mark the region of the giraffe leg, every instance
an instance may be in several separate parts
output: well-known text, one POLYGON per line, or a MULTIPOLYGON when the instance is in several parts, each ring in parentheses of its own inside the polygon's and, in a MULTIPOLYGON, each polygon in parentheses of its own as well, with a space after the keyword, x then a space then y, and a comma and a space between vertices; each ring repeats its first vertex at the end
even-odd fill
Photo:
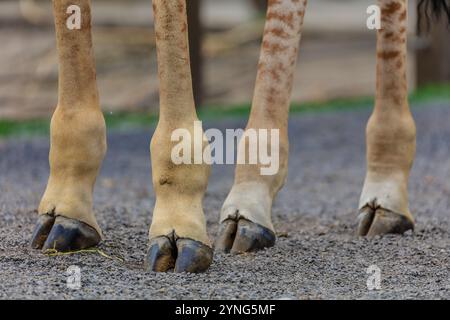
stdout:
MULTIPOLYGON (((246 133, 251 129, 275 129, 279 131, 279 170, 273 175, 261 175, 261 165, 237 164, 234 184, 221 209, 219 234, 215 244, 216 249, 225 252, 242 252, 253 251, 274 245, 276 237, 275 232, 271 219, 272 202, 278 192, 282 187, 287 176, 288 156, 288 117, 293 78, 299 47, 303 22, 307 0, 273 0, 269 1, 254 97, 249 121, 246 129, 246 133)), ((241 140, 239 154, 248 150, 248 140, 241 140), (247 148, 241 148, 243 143, 247 148)))
MULTIPOLYGON (((186 0, 153 0, 158 59, 158 67, 160 83, 160 115, 159 122, 151 142, 151 153, 153 184, 156 195, 156 200, 149 234, 150 244, 146 262, 149 270, 162 272, 173 269, 177 272, 203 272, 212 264, 212 251, 209 238, 206 231, 206 224, 202 207, 202 201, 207 185, 210 169, 208 164, 195 164, 194 158, 190 163, 176 164, 171 156, 176 144, 171 138, 175 130, 180 129, 189 132, 191 138, 195 136, 197 117, 194 104, 189 58, 186 7, 186 0)), ((208 146, 206 141, 200 141, 200 150, 205 150, 208 146)), ((198 128, 202 137, 202 129, 198 128)))
POLYGON ((390 233, 401 233, 414 228, 414 220, 409 210, 408 203, 408 181, 415 154, 416 142, 416 131, 415 124, 408 105, 407 96, 406 64, 407 12, 407 0, 379 0, 379 4, 382 9, 382 29, 378 31, 377 58, 377 91, 375 108, 367 127, 367 173, 360 201, 358 223, 358 234, 364 236, 372 236, 390 233))
POLYGON ((95 65, 92 50, 90 0, 62 0, 54 2, 54 12, 56 24, 58 53, 59 53, 59 94, 58 105, 51 120, 51 145, 49 158, 50 166, 50 175, 47 186, 39 207, 39 218, 32 237, 32 247, 38 249, 55 249, 59 251, 73 251, 96 245, 101 239, 101 232, 92 210, 92 194, 96 178, 106 150, 105 122, 99 104, 95 76, 95 65), (81 7, 81 30, 70 30, 66 27, 67 9, 71 4, 81 7))

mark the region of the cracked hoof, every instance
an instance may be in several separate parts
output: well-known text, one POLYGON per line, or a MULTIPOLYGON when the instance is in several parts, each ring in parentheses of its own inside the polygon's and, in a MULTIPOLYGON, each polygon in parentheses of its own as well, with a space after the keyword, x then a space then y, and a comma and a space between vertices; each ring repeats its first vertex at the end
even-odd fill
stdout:
POLYGON ((358 227, 358 235, 372 237, 377 235, 392 234, 402 234, 409 230, 414 230, 414 224, 411 220, 404 216, 381 208, 374 209, 369 207, 365 207, 360 212, 358 219, 359 222, 358 227))
POLYGON ((218 237, 215 244, 215 247, 217 251, 236 253, 251 252, 259 250, 267 247, 271 247, 275 244, 276 238, 274 232, 260 225, 245 219, 241 218, 236 221, 231 219, 227 219, 221 223, 218 237))
POLYGON ((40 215, 32 236, 31 246, 35 249, 41 249, 44 251, 51 249, 61 252, 75 251, 84 249, 95 246, 101 241, 101 237, 95 229, 84 223, 79 221, 61 216, 40 215))
POLYGON ((173 270, 178 273, 184 272, 193 273, 198 273, 206 271, 212 263, 213 257, 213 252, 211 248, 200 242, 185 238, 176 238, 176 236, 161 236, 151 240, 146 260, 147 271, 166 272, 170 270, 173 270))

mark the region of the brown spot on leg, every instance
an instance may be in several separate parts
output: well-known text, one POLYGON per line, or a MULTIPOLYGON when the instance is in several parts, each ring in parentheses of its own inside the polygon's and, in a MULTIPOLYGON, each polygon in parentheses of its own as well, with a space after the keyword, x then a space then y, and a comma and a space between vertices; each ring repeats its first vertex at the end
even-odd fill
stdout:
POLYGON ((388 60, 397 58, 399 56, 401 52, 399 51, 383 51, 378 53, 378 57, 385 60, 388 60))

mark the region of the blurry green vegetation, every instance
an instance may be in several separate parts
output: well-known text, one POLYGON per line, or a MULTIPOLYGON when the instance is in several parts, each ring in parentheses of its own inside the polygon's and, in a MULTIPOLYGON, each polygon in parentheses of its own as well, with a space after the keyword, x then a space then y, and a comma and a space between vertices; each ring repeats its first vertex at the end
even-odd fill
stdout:
MULTIPOLYGON (((348 110, 367 109, 372 107, 373 103, 373 97, 360 97, 362 98, 338 99, 322 102, 293 103, 291 107, 291 113, 298 113, 338 112, 348 110)), ((157 121, 157 115, 146 113, 106 113, 105 118, 108 129, 123 130, 137 128, 149 128, 154 126, 157 121)), ((5 120, 0 120, 0 136, 12 136, 48 135, 49 129, 49 119, 38 119, 36 120, 15 121, 5 120)), ((450 102, 450 83, 448 84, 427 86, 419 89, 410 95, 410 103, 418 105, 424 102, 435 101, 446 101, 450 102)), ((245 104, 228 107, 218 106, 206 106, 200 109, 199 114, 200 119, 217 119, 227 117, 236 117, 240 118, 249 116, 250 104, 245 104)))

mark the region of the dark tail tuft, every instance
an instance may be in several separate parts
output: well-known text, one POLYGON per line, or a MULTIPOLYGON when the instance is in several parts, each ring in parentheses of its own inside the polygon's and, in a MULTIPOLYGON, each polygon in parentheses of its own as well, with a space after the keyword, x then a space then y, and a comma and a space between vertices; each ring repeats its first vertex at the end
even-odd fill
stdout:
POLYGON ((419 0, 418 5, 419 20, 418 23, 419 29, 419 33, 424 27, 428 31, 430 27, 430 24, 433 19, 439 19, 443 17, 448 20, 450 26, 450 0, 419 0))

